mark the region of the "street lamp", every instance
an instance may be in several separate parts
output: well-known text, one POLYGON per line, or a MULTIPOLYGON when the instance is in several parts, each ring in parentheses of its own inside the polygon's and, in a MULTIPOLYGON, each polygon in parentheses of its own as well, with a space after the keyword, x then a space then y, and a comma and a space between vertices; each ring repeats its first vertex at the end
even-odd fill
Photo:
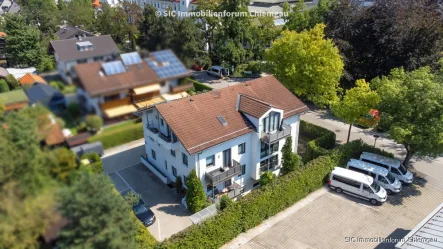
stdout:
POLYGON ((374 139, 375 139, 374 143, 374 147, 375 147, 377 139, 381 136, 378 135, 373 135, 374 139))

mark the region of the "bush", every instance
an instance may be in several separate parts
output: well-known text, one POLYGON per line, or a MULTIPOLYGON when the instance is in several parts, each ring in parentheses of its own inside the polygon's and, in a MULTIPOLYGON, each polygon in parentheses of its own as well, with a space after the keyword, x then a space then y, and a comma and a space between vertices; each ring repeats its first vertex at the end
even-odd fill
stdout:
POLYGON ((102 142, 104 148, 106 149, 111 148, 123 144, 140 139, 144 137, 143 128, 142 124, 138 123, 131 123, 130 125, 126 125, 121 127, 122 128, 111 129, 108 132, 105 128, 102 133, 96 135, 88 139, 89 143, 100 141, 102 142))
POLYGON ((307 143, 307 147, 306 152, 304 156, 304 161, 307 162, 311 160, 320 156, 328 154, 330 149, 334 148, 336 139, 336 135, 334 132, 322 127, 301 120, 300 125, 300 134, 305 137, 312 139, 314 139, 307 143))
POLYGON ((124 197, 125 200, 131 208, 135 205, 138 204, 141 198, 141 195, 132 191, 130 192, 125 196, 124 197))
POLYGON ((267 185, 273 181, 275 177, 275 175, 271 172, 267 171, 267 172, 262 173, 260 176, 259 182, 261 186, 263 186, 267 185))
POLYGON ((360 156, 362 152, 369 152, 379 154, 388 157, 394 158, 394 154, 379 149, 365 143, 361 140, 354 140, 338 147, 334 150, 331 153, 337 162, 337 166, 345 167, 349 160, 353 158, 358 159, 360 156))
POLYGON ((95 132, 99 131, 103 125, 103 121, 102 118, 96 115, 88 115, 85 120, 87 127, 91 130, 95 132))
POLYGON ((17 79, 12 75, 7 75, 6 78, 5 77, 7 84, 8 82, 9 87, 11 90, 18 89, 20 85, 17 79))
POLYGON ((90 164, 83 166, 82 167, 88 171, 91 172, 99 174, 103 172, 103 167, 102 160, 98 154, 96 153, 90 153, 82 156, 82 159, 88 159, 90 163, 90 164))
POLYGON ((77 132, 83 132, 87 131, 88 126, 87 125, 85 122, 82 122, 78 124, 76 128, 77 130, 77 132))
POLYGON ((8 92, 10 90, 8 85, 6 81, 4 79, 0 79, 0 93, 8 92))
POLYGON ((186 79, 190 82, 192 82, 195 90, 197 92, 212 91, 213 89, 213 88, 206 85, 202 83, 195 80, 189 79, 191 78, 186 79))
POLYGON ((226 195, 223 195, 220 200, 220 210, 222 210, 222 211, 233 204, 234 202, 233 200, 226 195))
POLYGON ((187 208, 193 213, 195 213, 205 208, 206 206, 206 195, 205 195, 202 183, 198 177, 197 178, 196 172, 195 170, 191 170, 186 180, 185 184, 187 189, 186 194, 186 200, 187 208))
POLYGON ((70 103, 67 108, 68 112, 69 113, 71 117, 75 119, 79 117, 81 113, 81 108, 80 104, 76 103, 70 103))
POLYGON ((239 64, 235 70, 235 74, 241 76, 243 76, 245 70, 246 72, 247 70, 248 64, 240 64, 240 66, 239 64))
POLYGON ((252 71, 253 74, 259 74, 264 71, 266 70, 267 64, 262 61, 250 61, 247 66, 246 70, 248 71, 252 71))

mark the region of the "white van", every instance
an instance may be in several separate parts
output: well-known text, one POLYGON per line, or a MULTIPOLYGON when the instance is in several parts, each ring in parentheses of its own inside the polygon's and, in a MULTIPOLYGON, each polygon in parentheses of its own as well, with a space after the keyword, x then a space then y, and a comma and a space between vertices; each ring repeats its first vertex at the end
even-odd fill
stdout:
POLYGON ((212 66, 208 68, 207 73, 209 75, 222 78, 222 77, 227 76, 229 76, 229 70, 223 67, 219 66, 212 66))
POLYGON ((367 162, 362 161, 355 159, 351 159, 348 163, 346 168, 351 170, 365 174, 370 176, 382 187, 386 190, 388 194, 397 193, 401 191, 402 185, 400 181, 396 178, 386 169, 382 167, 371 164, 367 162))
POLYGON ((363 152, 360 157, 360 160, 363 161, 368 162, 375 165, 380 166, 389 170, 396 178, 405 183, 412 183, 413 179, 413 174, 408 170, 404 166, 400 161, 395 159, 368 152, 363 152))
POLYGON ((335 167, 331 174, 330 179, 328 183, 330 187, 338 193, 345 193, 359 198, 367 200, 374 205, 385 202, 387 198, 387 194, 384 188, 377 184, 373 179, 373 178, 364 174, 347 169, 338 167, 335 167))

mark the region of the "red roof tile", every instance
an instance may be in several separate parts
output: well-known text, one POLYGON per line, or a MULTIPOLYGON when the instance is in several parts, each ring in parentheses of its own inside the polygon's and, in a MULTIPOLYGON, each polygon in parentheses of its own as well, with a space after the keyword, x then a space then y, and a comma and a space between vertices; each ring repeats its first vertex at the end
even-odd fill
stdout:
MULTIPOLYGON (((249 81, 241 84, 185 98, 171 102, 158 105, 157 109, 190 154, 194 154, 205 149, 247 133, 255 131, 255 127, 250 123, 246 117, 236 110, 237 99, 239 94, 243 94, 255 99, 254 106, 258 102, 264 102, 283 110, 285 118, 296 115, 308 109, 302 102, 280 83, 277 79, 271 76, 261 78, 249 81), (217 116, 222 116, 228 124, 224 126, 217 118, 217 116)), ((260 112, 264 111, 260 108, 260 112)))
POLYGON ((262 116, 268 111, 272 108, 272 105, 248 96, 246 95, 241 94, 240 97, 239 110, 243 112, 256 118, 258 118, 262 116))

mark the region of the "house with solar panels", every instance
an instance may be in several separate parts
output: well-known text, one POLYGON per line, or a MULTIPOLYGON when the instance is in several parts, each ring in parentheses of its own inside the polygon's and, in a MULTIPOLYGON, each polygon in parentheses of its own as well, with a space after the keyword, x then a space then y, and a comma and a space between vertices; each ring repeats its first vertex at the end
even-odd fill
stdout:
POLYGON ((115 60, 106 62, 102 61, 93 62, 74 66, 76 77, 75 83, 78 87, 77 91, 78 101, 86 112, 94 113, 106 119, 113 119, 131 115, 138 110, 149 108, 157 104, 188 96, 186 90, 193 85, 179 85, 180 79, 190 76, 190 72, 188 70, 170 49, 148 53, 144 58, 137 52, 121 54, 119 58, 115 60))
POLYGON ((71 83, 72 79, 76 78, 75 72, 72 69, 75 65, 88 63, 102 61, 110 61, 116 59, 120 53, 120 51, 110 35, 105 35, 101 36, 95 36, 87 37, 79 36, 75 39, 55 40, 51 41, 51 51, 53 51, 57 66, 58 71, 60 75, 66 82, 71 83))

